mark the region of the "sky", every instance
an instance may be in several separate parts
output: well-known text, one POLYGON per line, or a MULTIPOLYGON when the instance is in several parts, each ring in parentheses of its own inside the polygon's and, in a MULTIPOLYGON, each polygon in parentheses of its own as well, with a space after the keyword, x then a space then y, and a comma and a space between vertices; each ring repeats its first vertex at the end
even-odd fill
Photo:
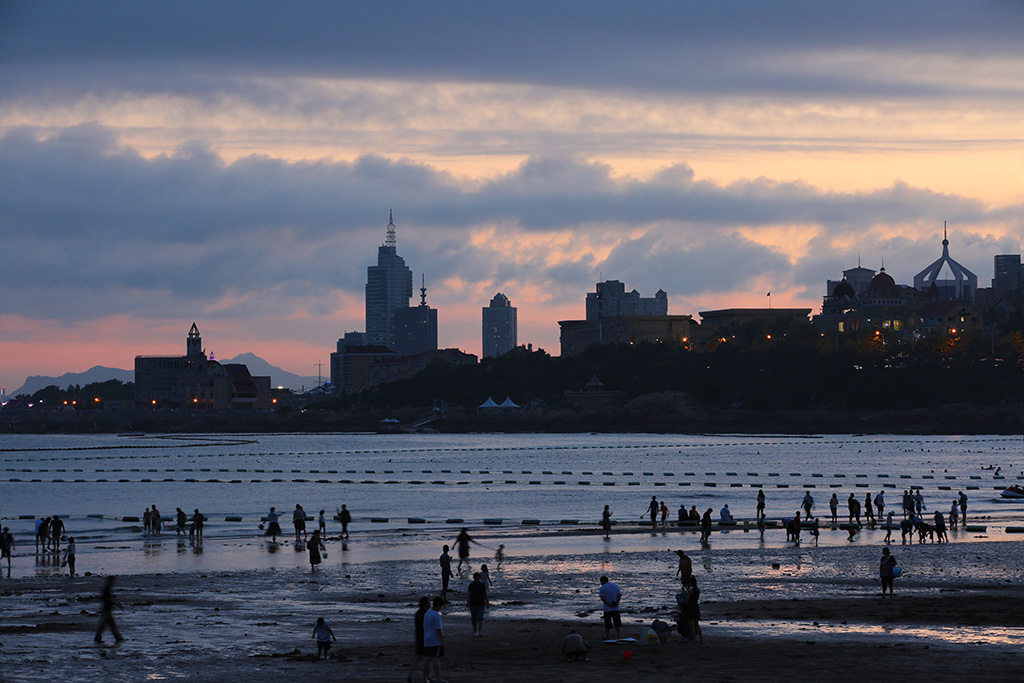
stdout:
POLYGON ((1024 211, 1024 5, 1016 2, 602 2, 262 2, 4 1, 0 9, 0 385, 12 391, 28 376, 80 372, 96 364, 131 369, 135 355, 184 354, 186 331, 197 322, 207 350, 225 358, 250 351, 291 372, 313 376, 346 331, 363 330, 366 267, 374 263, 393 209, 399 250, 439 314, 439 344, 481 353, 481 310, 499 290, 518 308, 519 340, 558 355, 558 320, 584 318, 584 297, 601 280, 618 279, 647 297, 664 288, 672 315, 739 306, 793 307, 820 308, 826 281, 861 263, 906 283, 941 254, 943 222, 948 224, 951 255, 989 285, 995 254, 1020 253, 1024 211))

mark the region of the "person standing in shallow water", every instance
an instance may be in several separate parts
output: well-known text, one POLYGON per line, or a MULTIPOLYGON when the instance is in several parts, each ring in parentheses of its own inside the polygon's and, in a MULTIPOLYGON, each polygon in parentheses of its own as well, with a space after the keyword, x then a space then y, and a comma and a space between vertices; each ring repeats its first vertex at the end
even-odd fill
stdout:
POLYGON ((187 515, 179 506, 176 510, 176 534, 180 536, 184 534, 186 525, 188 521, 187 515))
POLYGON ((837 525, 838 521, 838 511, 839 501, 836 493, 833 493, 829 502, 829 506, 831 514, 831 522, 833 526, 837 525))
POLYGON ((609 505, 605 505, 602 514, 601 526, 604 532, 605 539, 610 539, 611 521, 612 512, 610 509, 609 505))
POLYGON ((309 559, 311 566, 311 571, 316 571, 317 567, 322 561, 321 552, 326 550, 321 539, 319 529, 316 529, 309 538, 308 545, 309 559))
POLYGON ((296 542, 300 542, 300 535, 302 540, 306 540, 307 536, 306 529, 306 514, 301 505, 296 503, 296 507, 293 513, 293 524, 295 531, 295 538, 296 542))
POLYGON ((446 543, 443 547, 443 551, 439 559, 439 564, 441 569, 442 589, 440 596, 442 603, 447 601, 447 592, 451 577, 453 573, 451 566, 452 559, 449 553, 450 547, 446 543))
POLYGON ((276 512, 276 507, 271 507, 266 517, 267 523, 267 527, 265 533, 266 536, 271 536, 272 542, 276 542, 276 536, 281 534, 282 532, 279 522, 280 514, 276 512))
POLYGON ((198 508, 194 510, 193 521, 193 528, 196 541, 201 543, 203 539, 203 534, 204 522, 206 521, 206 517, 200 513, 198 508))
POLYGON ((101 618, 95 634, 94 641, 98 643, 102 642, 104 629, 109 627, 117 643, 124 640, 124 639, 115 622, 113 615, 113 609, 115 606, 120 607, 120 603, 116 600, 113 594, 113 588, 116 578, 108 575, 101 593, 101 618))
POLYGON ((342 537, 347 540, 349 537, 348 527, 351 521, 351 514, 346 505, 343 504, 339 513, 340 520, 342 527, 342 537))
POLYGON ((701 519, 701 530, 700 543, 709 543, 712 526, 712 508, 708 508, 701 519))
POLYGON ((65 556, 64 563, 68 566, 69 572, 69 576, 73 579, 76 575, 76 553, 77 549, 74 537, 68 537, 68 544, 65 550, 65 556))
POLYGON ((759 489, 757 494, 756 515, 760 521, 765 518, 765 510, 766 498, 763 489, 759 489))
POLYGON ((652 528, 657 527, 657 518, 660 508, 655 496, 653 496, 646 511, 650 518, 652 528))

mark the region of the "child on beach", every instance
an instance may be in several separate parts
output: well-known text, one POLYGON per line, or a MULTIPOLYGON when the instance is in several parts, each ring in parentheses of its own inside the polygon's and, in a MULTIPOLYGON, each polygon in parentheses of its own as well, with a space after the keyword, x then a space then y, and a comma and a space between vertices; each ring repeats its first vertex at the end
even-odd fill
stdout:
POLYGON ((496 569, 500 569, 502 563, 504 559, 504 544, 499 544, 498 548, 495 554, 496 569))
POLYGON ((487 564, 482 564, 480 571, 481 578, 488 591, 488 593, 493 586, 493 581, 491 580, 487 564))
POLYGON ((336 638, 329 624, 325 621, 323 617, 318 618, 313 630, 313 635, 317 643, 317 658, 327 659, 332 639, 336 642, 336 638))
POLYGON ((321 537, 326 537, 326 523, 325 510, 321 509, 319 512, 318 521, 318 529, 320 533, 321 537))

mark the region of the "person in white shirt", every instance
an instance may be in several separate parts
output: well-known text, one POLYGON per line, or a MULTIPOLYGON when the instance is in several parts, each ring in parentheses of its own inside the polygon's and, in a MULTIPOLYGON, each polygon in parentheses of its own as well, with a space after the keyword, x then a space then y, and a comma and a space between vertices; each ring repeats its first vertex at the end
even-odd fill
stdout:
POLYGON ((440 658, 443 653, 443 633, 441 616, 439 610, 443 607, 444 601, 438 597, 433 599, 432 608, 425 613, 423 620, 423 640, 425 660, 423 672, 425 682, 429 680, 438 683, 447 683, 441 678, 440 667, 440 658), (429 671, 432 665, 434 670, 434 677, 430 678, 429 671))
POLYGON ((621 638, 621 617, 619 605, 622 593, 618 586, 614 583, 609 581, 607 575, 600 578, 601 587, 599 591, 599 596, 602 602, 606 641, 610 636, 610 631, 614 624, 617 639, 621 638))

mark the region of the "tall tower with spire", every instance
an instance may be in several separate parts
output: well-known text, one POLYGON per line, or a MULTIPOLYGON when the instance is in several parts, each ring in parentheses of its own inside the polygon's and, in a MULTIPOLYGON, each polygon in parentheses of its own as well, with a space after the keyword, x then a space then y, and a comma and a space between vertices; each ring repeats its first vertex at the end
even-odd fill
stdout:
POLYGON ((410 356, 437 350, 438 346, 437 321, 437 310, 428 306, 426 300, 425 277, 421 277, 421 302, 419 306, 402 308, 396 310, 394 315, 393 348, 400 356, 410 356))
POLYGON ((413 291, 411 270, 407 267, 403 258, 397 255, 397 243, 396 228, 393 221, 393 212, 389 212, 389 222, 387 226, 385 243, 378 248, 378 257, 377 266, 368 266, 365 294, 366 343, 394 348, 394 315, 396 310, 408 307, 413 291))
POLYGON ((949 242, 945 222, 942 244, 942 256, 916 275, 914 279, 914 288, 921 292, 927 293, 934 290, 935 294, 943 300, 964 299, 972 302, 978 286, 978 276, 950 257, 949 252, 949 242))

